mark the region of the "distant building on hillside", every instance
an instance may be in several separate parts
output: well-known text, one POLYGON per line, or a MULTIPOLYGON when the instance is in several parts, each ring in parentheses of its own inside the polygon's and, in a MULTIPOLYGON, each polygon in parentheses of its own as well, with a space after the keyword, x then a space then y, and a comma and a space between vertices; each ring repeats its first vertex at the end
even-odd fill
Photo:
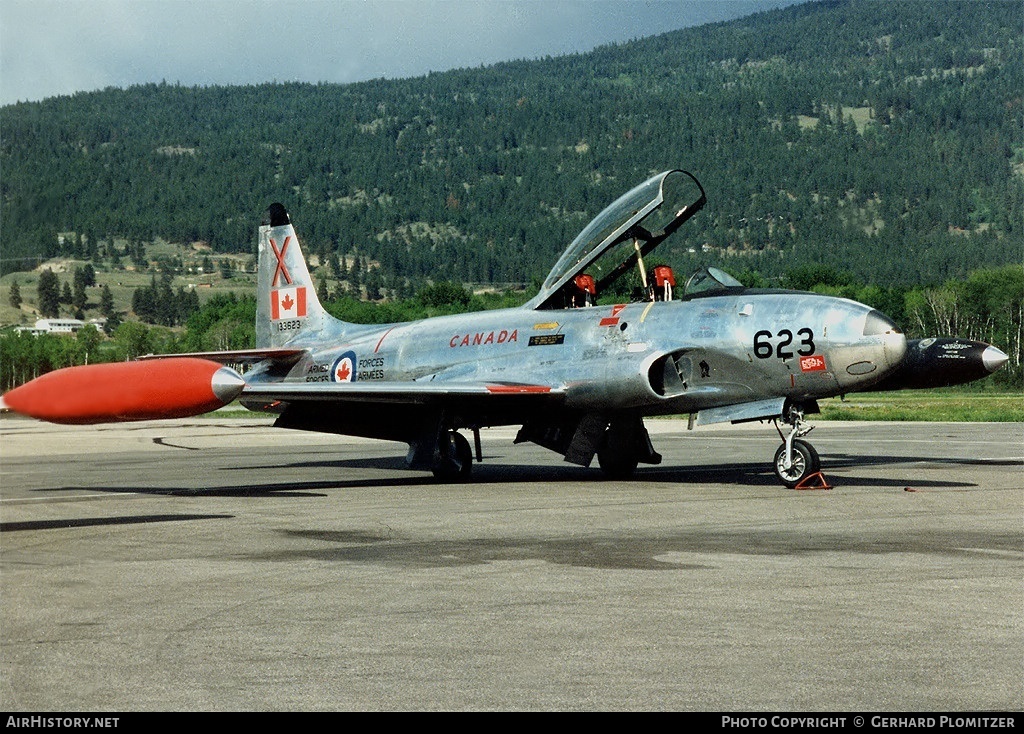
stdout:
POLYGON ((41 319, 36 321, 35 329, 42 333, 74 333, 83 328, 85 324, 82 320, 76 319, 57 319, 41 319))
MULTIPOLYGON (((21 332, 28 332, 35 335, 46 334, 78 334, 87 323, 79 318, 40 318, 36 323, 36 327, 18 327, 16 331, 21 332)), ((89 323, 97 329, 102 329, 106 322, 106 318, 90 318, 89 323)))

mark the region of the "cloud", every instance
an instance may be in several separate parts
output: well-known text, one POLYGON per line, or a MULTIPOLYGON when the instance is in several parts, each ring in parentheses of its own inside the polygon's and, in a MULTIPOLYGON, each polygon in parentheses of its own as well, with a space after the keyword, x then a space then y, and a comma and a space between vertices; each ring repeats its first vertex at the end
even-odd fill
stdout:
POLYGON ((0 0, 0 104, 108 87, 163 81, 194 85, 263 83, 269 81, 350 82, 382 77, 397 78, 502 61, 586 51, 605 43, 622 41, 789 4, 794 0, 360 0, 0 0))

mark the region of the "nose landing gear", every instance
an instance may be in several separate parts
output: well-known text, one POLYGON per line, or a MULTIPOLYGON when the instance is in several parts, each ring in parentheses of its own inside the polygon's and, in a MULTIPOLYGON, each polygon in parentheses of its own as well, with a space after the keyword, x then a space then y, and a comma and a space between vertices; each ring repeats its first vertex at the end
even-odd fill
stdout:
POLYGON ((784 418, 791 428, 788 434, 784 436, 776 421, 776 427, 784 443, 776 451, 773 463, 774 472, 782 484, 789 488, 795 488, 814 475, 820 473, 821 464, 819 455, 811 444, 801 439, 814 428, 804 421, 804 411, 796 406, 790 406, 784 418))

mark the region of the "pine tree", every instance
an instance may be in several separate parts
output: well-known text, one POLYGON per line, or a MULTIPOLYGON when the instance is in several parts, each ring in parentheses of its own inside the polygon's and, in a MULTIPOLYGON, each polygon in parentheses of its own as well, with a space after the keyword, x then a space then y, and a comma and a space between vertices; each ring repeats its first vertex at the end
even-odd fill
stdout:
POLYGON ((113 316, 114 310, 114 300, 111 292, 108 286, 104 284, 101 289, 100 302, 100 311, 102 315, 109 320, 113 316))
POLYGON ((111 292, 108 286, 104 284, 101 289, 100 304, 100 311, 106 322, 103 327, 105 333, 111 335, 121 322, 121 316, 115 309, 115 303, 111 292))
POLYGON ((19 310, 22 303, 22 299, 18 282, 13 280, 10 287, 9 302, 12 307, 19 310))
MULTIPOLYGON (((85 277, 81 269, 75 268, 73 282, 74 282, 71 303, 77 314, 82 313, 87 301, 85 277)), ((81 317, 76 315, 76 319, 81 317)))
POLYGON ((50 269, 46 269, 41 273, 37 288, 39 308, 41 315, 45 318, 54 318, 59 316, 59 306, 60 302, 59 289, 59 281, 56 275, 50 269))

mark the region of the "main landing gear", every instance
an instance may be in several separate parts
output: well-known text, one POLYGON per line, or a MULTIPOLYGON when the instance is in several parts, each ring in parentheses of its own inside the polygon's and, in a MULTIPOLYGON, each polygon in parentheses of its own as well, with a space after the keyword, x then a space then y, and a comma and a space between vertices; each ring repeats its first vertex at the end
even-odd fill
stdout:
POLYGON ((791 428, 788 434, 784 436, 776 421, 776 427, 784 442, 775 453, 773 468, 778 479, 788 488, 796 487, 813 475, 820 472, 821 464, 818 453, 810 443, 801 439, 814 428, 804 422, 804 410, 791 405, 783 419, 791 428))
POLYGON ((457 431, 452 430, 443 432, 439 439, 432 466, 432 471, 436 479, 446 482, 462 482, 468 480, 472 471, 473 454, 468 440, 457 431))

